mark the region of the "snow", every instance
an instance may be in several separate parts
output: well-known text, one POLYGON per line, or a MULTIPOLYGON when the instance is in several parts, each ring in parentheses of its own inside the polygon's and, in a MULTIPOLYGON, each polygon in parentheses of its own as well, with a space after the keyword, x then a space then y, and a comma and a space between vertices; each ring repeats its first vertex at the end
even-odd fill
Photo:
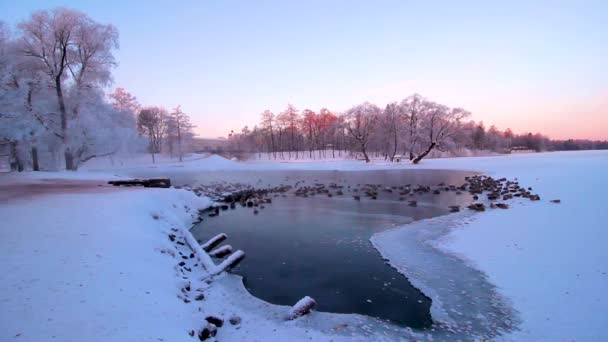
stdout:
MULTIPOLYGON (((454 335, 426 332, 422 335, 363 316, 314 312, 291 321, 284 321, 291 308, 266 303, 248 294, 238 275, 218 274, 221 269, 187 231, 199 210, 211 202, 184 190, 123 188, 102 186, 108 179, 140 170, 153 170, 162 173, 203 170, 264 170, 283 169, 308 170, 437 169, 474 170, 497 177, 517 178, 522 185, 533 187, 543 200, 535 202, 514 199, 509 210, 489 210, 483 213, 462 212, 415 223, 375 235, 371 240, 385 258, 433 300, 432 317, 456 334, 479 330, 481 336, 503 333, 503 340, 608 340, 608 301, 604 290, 608 287, 607 212, 602 205, 607 187, 608 152, 588 151, 424 160, 421 165, 393 164, 378 160, 368 164, 353 160, 286 163, 269 161, 237 162, 216 156, 196 155, 181 163, 166 161, 153 165, 143 162, 116 167, 99 161, 84 165, 84 172, 8 174, 0 176, 0 190, 18 192, 21 185, 47 188, 43 195, 0 198, 0 250, 0 282, 5 287, 0 295, 0 340, 91 340, 139 340, 192 341, 188 331, 197 332, 208 323, 203 319, 209 314, 227 319, 237 316, 242 320, 237 326, 227 323, 217 331, 219 341, 261 340, 344 340, 449 339, 454 335), (191 252, 196 257, 183 259, 191 273, 176 265, 191 252), (167 234, 174 234, 183 245, 172 243, 167 234), (194 300, 201 292, 206 297, 201 301, 194 300), (550 199, 561 199, 561 204, 550 203, 550 199), (511 323, 519 329, 508 332, 511 323)), ((237 250, 228 261, 242 256, 237 250)))
MULTIPOLYGON (((518 155, 499 158, 465 158, 427 161, 424 167, 479 170, 497 177, 518 178, 521 184, 532 187, 543 198, 540 202, 518 201, 508 210, 493 210, 473 215, 461 213, 418 222, 403 228, 380 233, 371 240, 395 267, 421 284, 421 288, 437 295, 437 282, 427 275, 410 274, 409 270, 417 271, 422 261, 412 257, 411 252, 401 244, 410 240, 413 231, 434 231, 444 228, 448 235, 430 236, 425 241, 435 248, 435 255, 446 252, 466 260, 469 265, 484 272, 491 283, 496 285, 499 293, 511 302, 521 321, 519 329, 502 337, 506 340, 607 340, 608 334, 605 328, 608 324, 608 299, 604 291, 608 286, 608 250, 604 247, 608 241, 606 226, 608 215, 603 206, 604 189, 608 189, 608 153, 592 151, 518 155), (561 199, 561 204, 550 203, 550 199, 561 199)), ((445 299, 442 306, 447 307, 445 301, 452 301, 454 296, 446 295, 435 299, 445 299)), ((450 274, 456 282, 464 279, 463 275, 450 274)), ((450 290, 455 291, 464 286, 456 284, 450 290)))
POLYGON ((206 201, 184 191, 167 192, 157 189, 117 190, 111 192, 58 194, 13 202, 1 206, 0 247, 4 254, 0 262, 0 281, 3 285, 0 300, 2 311, 0 321, 0 340, 6 341, 16 339, 25 341, 64 340, 174 340, 185 335, 185 331, 196 323, 195 308, 184 309, 183 304, 176 299, 178 279, 175 275, 175 259, 159 251, 171 249, 165 230, 170 226, 185 228, 193 219, 183 206, 204 206, 206 201), (173 205, 183 209, 176 211, 173 205))
MULTIPOLYGON (((377 341, 390 340, 386 335, 402 332, 365 316, 322 313, 285 323, 290 307, 268 304, 252 296, 245 290, 240 277, 220 272, 236 259, 243 257, 243 251, 237 251, 217 265, 188 231, 193 221, 198 220, 198 209, 208 207, 211 202, 188 191, 175 189, 126 188, 104 185, 107 174, 84 175, 66 172, 53 174, 52 183, 71 183, 71 187, 64 191, 8 200, 0 208, 0 250, 4 251, 0 263, 0 283, 4 286, 0 296, 0 340, 42 341, 49 340, 71 341, 92 340, 123 341, 192 341, 191 330, 196 336, 208 323, 204 320, 208 316, 228 318, 237 317, 238 325, 224 324, 217 332, 217 339, 231 341, 302 340, 332 340, 337 341, 368 340, 370 335, 377 341)), ((9 187, 41 186, 40 179, 47 179, 34 174, 0 177, 0 192, 9 187)))

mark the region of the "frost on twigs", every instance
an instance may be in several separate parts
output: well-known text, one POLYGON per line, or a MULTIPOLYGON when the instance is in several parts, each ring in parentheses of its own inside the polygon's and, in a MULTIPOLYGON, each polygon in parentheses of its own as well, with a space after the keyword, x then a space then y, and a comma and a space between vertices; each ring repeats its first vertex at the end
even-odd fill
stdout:
POLYGON ((291 309, 287 316, 287 320, 292 320, 304 315, 310 313, 312 309, 316 306, 316 302, 312 297, 306 296, 299 300, 291 309))

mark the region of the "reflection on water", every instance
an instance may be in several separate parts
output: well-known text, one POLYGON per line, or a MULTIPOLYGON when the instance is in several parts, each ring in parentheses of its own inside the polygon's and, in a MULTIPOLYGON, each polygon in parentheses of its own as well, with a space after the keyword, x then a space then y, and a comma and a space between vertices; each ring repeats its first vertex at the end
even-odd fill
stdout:
POLYGON ((205 240, 222 231, 230 236, 229 242, 234 248, 244 250, 248 256, 233 272, 243 276, 245 285, 252 294, 271 303, 291 305, 307 294, 318 301, 318 310, 345 313, 360 313, 416 328, 428 327, 431 323, 430 300, 410 284, 406 278, 384 262, 368 240, 373 233, 425 218, 446 214, 450 205, 469 203, 469 194, 457 194, 453 191, 443 191, 438 195, 430 193, 407 195, 405 201, 399 201, 399 191, 380 191, 376 201, 362 196, 361 202, 354 200, 352 196, 360 193, 364 184, 381 184, 385 186, 399 186, 407 184, 435 186, 440 183, 460 185, 469 173, 446 171, 401 171, 304 171, 210 172, 194 174, 180 174, 180 178, 172 177, 174 183, 196 185, 223 182, 238 182, 251 184, 258 187, 286 184, 305 186, 317 183, 335 183, 342 186, 343 195, 335 195, 331 198, 320 194, 306 198, 297 197, 292 194, 276 197, 265 209, 240 207, 234 210, 224 211, 217 217, 208 217, 191 231, 197 239, 205 240), (418 207, 408 206, 407 200, 417 199, 418 207))

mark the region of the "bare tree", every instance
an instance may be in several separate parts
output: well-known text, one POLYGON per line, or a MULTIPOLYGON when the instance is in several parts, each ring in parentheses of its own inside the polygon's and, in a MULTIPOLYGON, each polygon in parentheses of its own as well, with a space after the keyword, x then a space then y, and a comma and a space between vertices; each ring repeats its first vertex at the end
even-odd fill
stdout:
POLYGON ((416 152, 419 146, 419 132, 420 118, 424 113, 427 101, 418 94, 413 95, 408 97, 400 103, 401 110, 400 111, 406 125, 407 139, 409 141, 406 147, 409 159, 414 160, 416 152))
POLYGON ((159 107, 147 107, 140 110, 137 119, 137 124, 141 133, 148 136, 149 142, 149 149, 151 153, 153 163, 155 163, 155 153, 159 153, 161 150, 161 143, 166 131, 166 120, 167 114, 165 110, 159 107))
POLYGON ((283 128, 283 132, 284 131, 288 132, 289 136, 289 158, 291 158, 291 151, 296 151, 296 160, 297 158, 297 151, 295 148, 295 139, 296 133, 298 129, 299 121, 298 110, 291 104, 289 104, 284 112, 280 113, 277 119, 283 128))
POLYGON ((460 108, 455 108, 451 109, 446 106, 431 102, 426 101, 426 109, 423 120, 428 140, 426 141, 427 145, 426 149, 416 156, 412 161, 412 163, 417 164, 435 148, 441 149, 454 132, 463 119, 471 115, 470 113, 460 108))
POLYGON ((383 136, 385 141, 385 152, 389 160, 392 162, 394 161, 398 146, 398 131, 400 115, 400 111, 401 107, 395 102, 387 104, 382 115, 382 124, 384 132, 383 136))
POLYGON ((273 113, 269 110, 265 110, 261 115, 261 125, 262 129, 265 133, 269 135, 270 148, 269 150, 273 155, 276 160, 275 130, 275 117, 273 113))
POLYGON ((346 112, 346 128, 351 138, 356 141, 367 163, 371 162, 366 150, 370 136, 375 126, 381 110, 375 105, 366 102, 364 103, 353 107, 346 112))
POLYGON ((127 112, 135 114, 139 111, 140 107, 136 97, 131 94, 121 87, 117 87, 114 92, 108 95, 112 100, 112 104, 115 109, 121 112, 127 112))
POLYGON ((191 136, 192 128, 195 128, 190 122, 190 117, 185 113, 181 111, 181 106, 177 106, 170 114, 169 118, 171 125, 174 129, 177 140, 179 161, 182 162, 183 160, 183 147, 184 141, 186 137, 191 136))

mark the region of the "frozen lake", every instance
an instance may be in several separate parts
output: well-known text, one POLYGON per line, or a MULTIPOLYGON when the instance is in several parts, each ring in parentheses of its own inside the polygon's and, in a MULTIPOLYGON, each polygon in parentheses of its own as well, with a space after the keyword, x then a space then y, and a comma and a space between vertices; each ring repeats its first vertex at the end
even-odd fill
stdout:
POLYGON ((221 211, 219 216, 207 218, 191 230, 195 237, 203 241, 221 232, 229 235, 229 242, 235 249, 243 249, 248 256, 233 272, 242 276, 246 288, 257 297, 274 304, 291 305, 304 296, 309 295, 316 299, 320 311, 363 314, 414 328, 425 328, 432 324, 430 313, 431 300, 410 284, 406 277, 388 265, 368 240, 375 233, 415 221, 448 213, 448 206, 470 203, 469 193, 458 194, 454 191, 443 191, 439 194, 427 193, 400 196, 400 188, 410 183, 412 188, 421 185, 439 188, 439 183, 459 185, 464 182, 464 177, 472 173, 434 170, 416 171, 387 171, 305 171, 207 172, 195 175, 185 174, 172 178, 176 184, 214 184, 225 181, 251 184, 257 187, 283 185, 311 186, 315 184, 333 184, 341 189, 332 189, 332 198, 323 193, 303 198, 288 192, 286 197, 278 196, 264 209, 238 207, 234 210, 221 211), (363 195, 364 184, 375 184, 379 190, 376 201, 363 195), (409 200, 417 200, 417 207, 408 206, 409 200), (362 196, 360 202, 352 198, 356 195, 362 196), (337 195, 338 190, 344 195, 337 195))

